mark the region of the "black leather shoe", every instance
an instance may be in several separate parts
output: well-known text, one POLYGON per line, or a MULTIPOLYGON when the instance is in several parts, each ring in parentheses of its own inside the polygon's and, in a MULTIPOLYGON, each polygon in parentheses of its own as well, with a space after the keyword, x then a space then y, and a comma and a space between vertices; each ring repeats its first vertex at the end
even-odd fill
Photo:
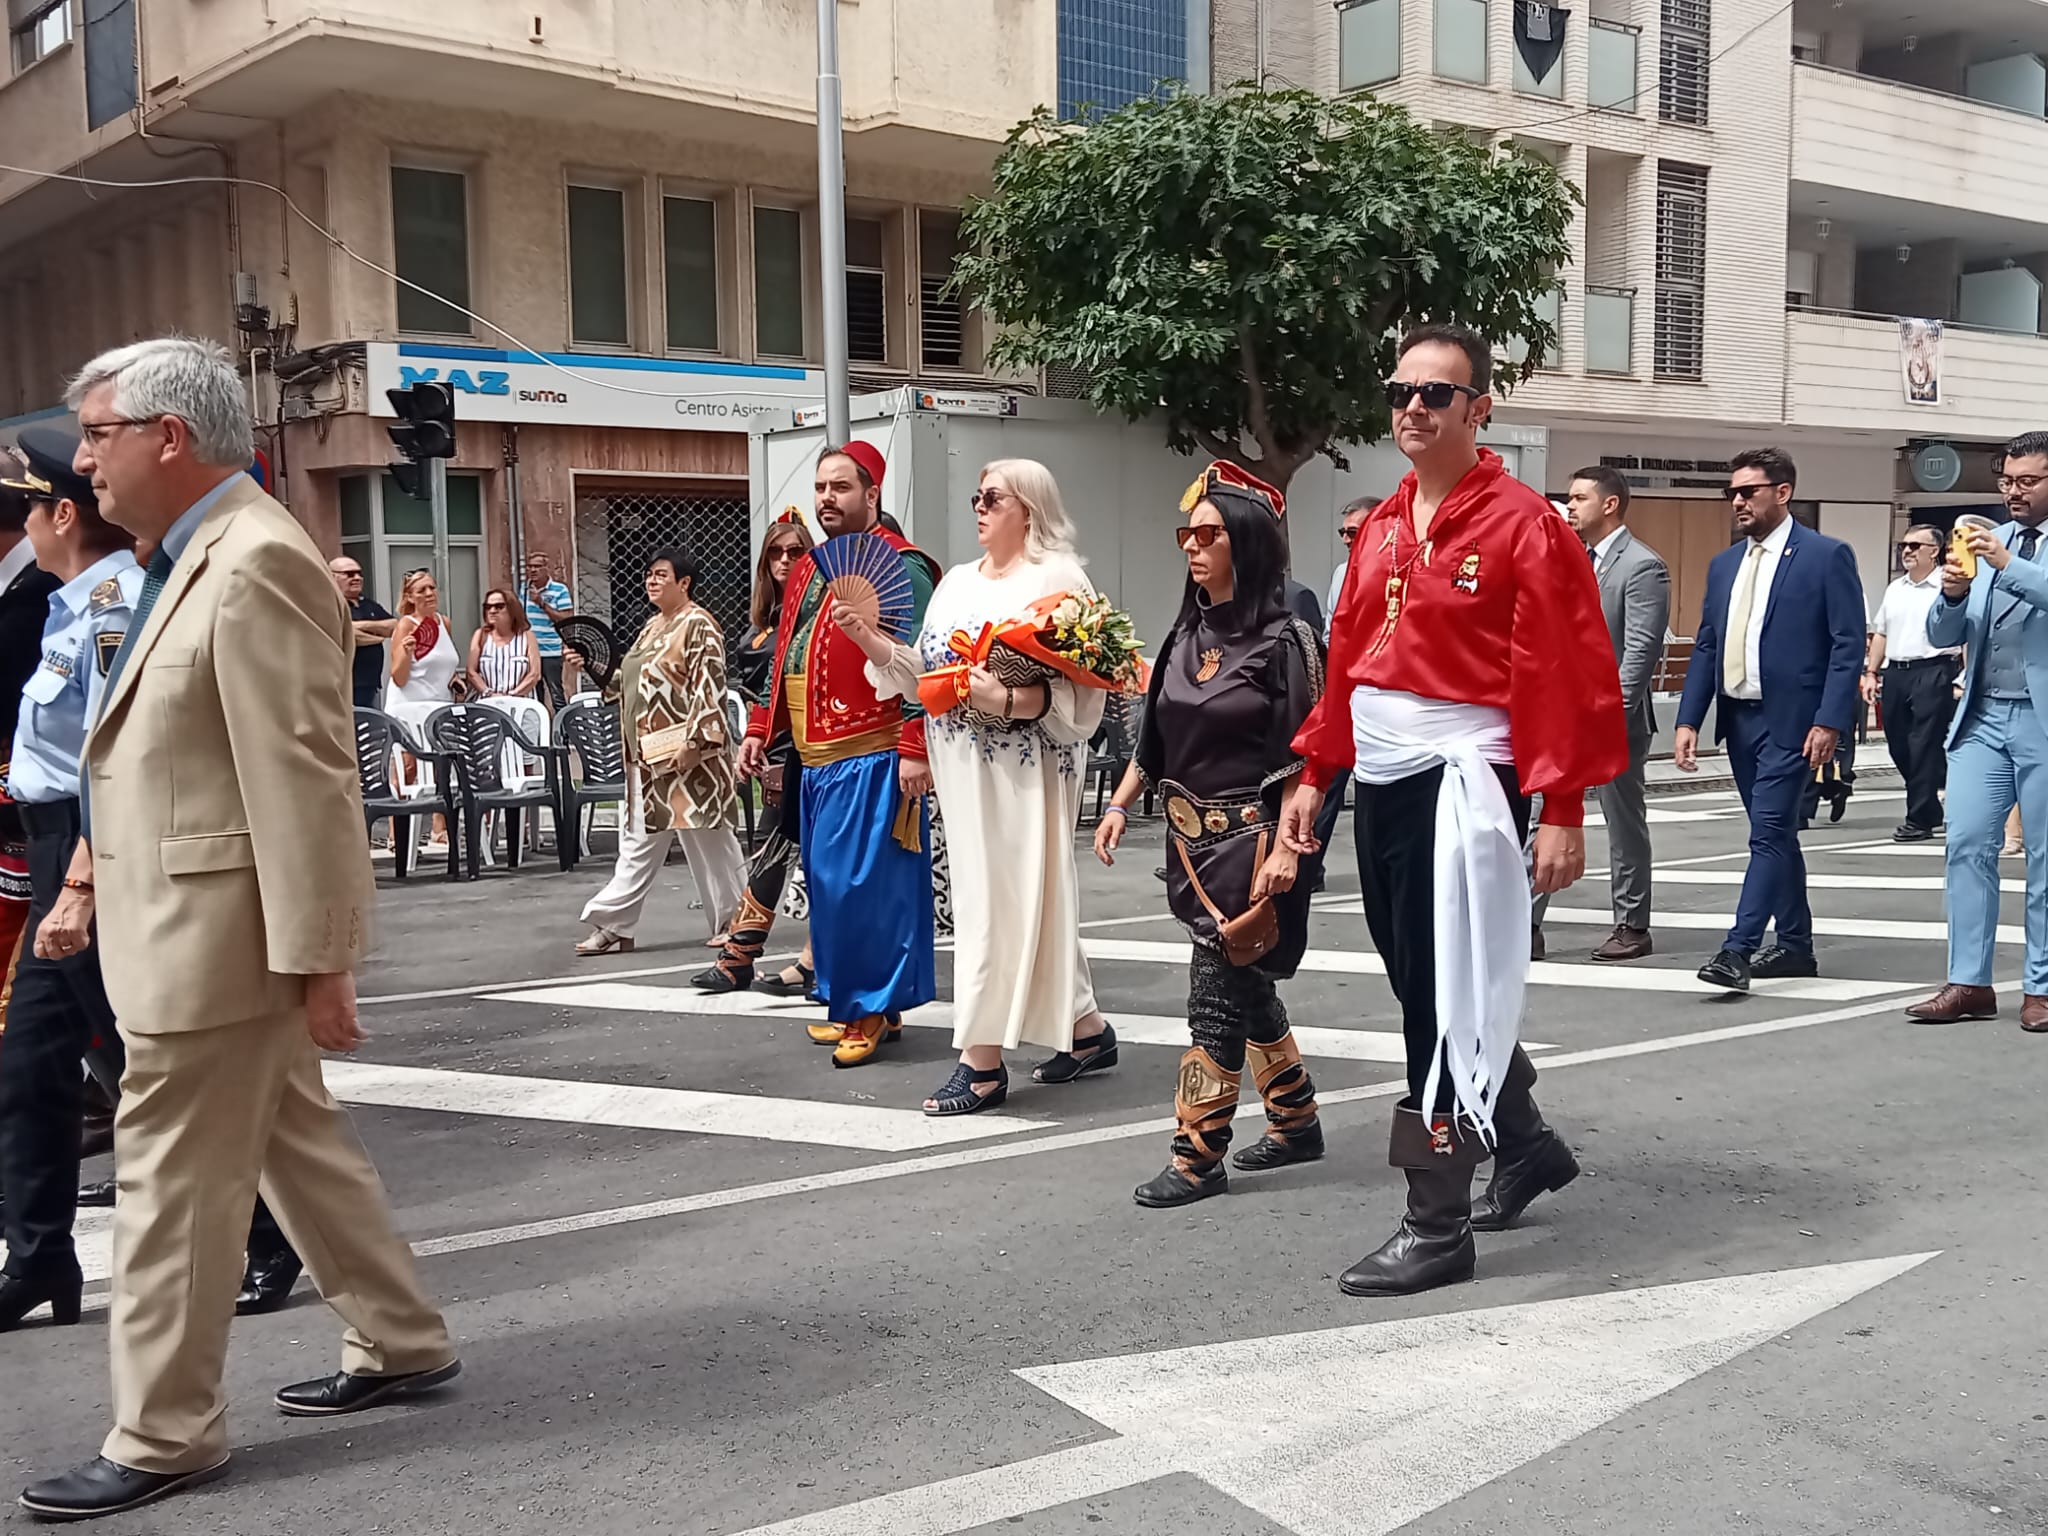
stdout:
POLYGON ((1133 1197, 1136 1204, 1149 1208, 1166 1208, 1190 1203, 1225 1192, 1228 1187, 1228 1173, 1221 1160, 1198 1173, 1185 1172, 1177 1161, 1170 1163, 1154 1179, 1136 1188, 1133 1197))
POLYGON ((1751 969, 1749 958, 1740 952, 1724 948, 1698 970, 1697 975, 1699 980, 1734 992, 1747 993, 1750 987, 1751 969))
POLYGON ((282 1254, 249 1257, 243 1286, 236 1299, 235 1311, 238 1316, 262 1315, 281 1310, 288 1302, 292 1291, 302 1273, 303 1263, 294 1251, 286 1249, 282 1254))
POLYGON ((80 1186, 75 1203, 81 1208, 104 1209, 114 1207, 117 1191, 116 1180, 110 1179, 80 1186))
POLYGON ((224 1456, 214 1465, 187 1473, 162 1474, 140 1471, 97 1457, 68 1473, 30 1485, 19 1497, 19 1505, 40 1521, 84 1521, 121 1513, 224 1476, 230 1461, 224 1456))
POLYGON ((1545 1133, 1529 1146, 1511 1150, 1503 1146, 1496 1154, 1494 1171, 1485 1192, 1474 1202, 1470 1223, 1475 1231, 1499 1231, 1507 1229, 1534 1200, 1544 1193, 1560 1190, 1578 1177, 1581 1170, 1571 1150, 1560 1135, 1546 1128, 1545 1133))
POLYGON ((1816 957, 1812 954, 1793 951, 1775 944, 1757 952, 1750 960, 1750 974, 1758 979, 1813 978, 1819 975, 1816 957))
POLYGON ((1294 1132, 1271 1131, 1232 1156, 1231 1161, 1239 1170, 1262 1171, 1321 1159, 1325 1154, 1325 1141, 1319 1122, 1313 1122, 1294 1132))
POLYGON ((47 1303, 52 1307, 52 1326, 69 1326, 78 1324, 81 1315, 83 1282, 82 1274, 74 1263, 67 1271, 30 1276, 0 1275, 0 1334, 18 1328, 34 1310, 47 1303))
POLYGON ((1907 843, 1930 840, 1934 834, 1932 829, 1918 826, 1908 821, 1900 823, 1891 835, 1891 840, 1896 843, 1907 843))
POLYGON ((338 1416, 366 1410, 395 1398, 414 1395, 445 1385, 461 1374, 460 1360, 453 1360, 443 1366, 427 1371, 385 1376, 355 1375, 345 1372, 285 1387, 276 1394, 274 1401, 279 1410, 288 1416, 313 1417, 338 1416))

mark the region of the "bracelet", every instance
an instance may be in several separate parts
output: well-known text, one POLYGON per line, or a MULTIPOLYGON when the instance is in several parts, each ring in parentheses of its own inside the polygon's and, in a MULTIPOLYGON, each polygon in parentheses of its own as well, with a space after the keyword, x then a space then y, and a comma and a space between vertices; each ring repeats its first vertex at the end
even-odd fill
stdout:
POLYGON ((1105 808, 1104 815, 1114 813, 1124 818, 1128 823, 1129 813, 1126 807, 1112 803, 1105 808))
POLYGON ((63 882, 63 889, 92 893, 95 889, 93 882, 66 877, 63 882))
POLYGON ((1014 707, 1015 691, 1013 686, 1005 685, 1005 703, 1004 718, 1009 719, 1014 718, 1014 707))

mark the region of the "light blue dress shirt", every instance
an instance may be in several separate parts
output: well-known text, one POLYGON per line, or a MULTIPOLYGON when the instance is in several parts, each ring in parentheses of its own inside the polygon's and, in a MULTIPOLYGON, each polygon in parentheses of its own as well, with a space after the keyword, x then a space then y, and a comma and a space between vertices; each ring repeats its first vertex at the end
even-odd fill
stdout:
POLYGON ((9 792, 20 803, 47 804, 79 796, 80 762, 88 724, 100 707, 113 657, 129 628, 144 576, 132 553, 124 550, 104 557, 51 595, 43 638, 41 663, 25 686, 13 750, 9 792))

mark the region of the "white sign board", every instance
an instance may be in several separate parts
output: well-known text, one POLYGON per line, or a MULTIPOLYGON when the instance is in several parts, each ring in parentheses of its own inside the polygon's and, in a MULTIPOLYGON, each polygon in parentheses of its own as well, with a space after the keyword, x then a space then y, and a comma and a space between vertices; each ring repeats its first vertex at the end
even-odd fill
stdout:
POLYGON ((593 354, 547 354, 419 343, 369 343, 366 350, 371 415, 395 417, 385 392, 423 382, 444 382, 454 387, 458 420, 745 432, 751 426, 787 423, 793 410, 816 401, 823 391, 822 372, 797 366, 752 365, 593 354))

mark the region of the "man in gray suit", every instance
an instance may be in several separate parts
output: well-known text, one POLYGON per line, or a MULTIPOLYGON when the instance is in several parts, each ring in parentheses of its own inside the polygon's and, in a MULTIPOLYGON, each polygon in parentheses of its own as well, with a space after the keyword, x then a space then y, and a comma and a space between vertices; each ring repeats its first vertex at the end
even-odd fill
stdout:
POLYGON ((1666 565, 1657 553, 1635 539, 1624 524, 1631 491, 1619 473, 1603 465, 1576 471, 1567 496, 1567 514, 1595 566, 1605 616, 1619 668, 1630 750, 1628 771, 1596 792, 1608 835, 1615 929, 1591 954, 1598 961, 1628 961, 1651 955, 1651 847, 1645 800, 1645 764, 1657 723, 1650 695, 1668 627, 1669 581, 1666 565))

